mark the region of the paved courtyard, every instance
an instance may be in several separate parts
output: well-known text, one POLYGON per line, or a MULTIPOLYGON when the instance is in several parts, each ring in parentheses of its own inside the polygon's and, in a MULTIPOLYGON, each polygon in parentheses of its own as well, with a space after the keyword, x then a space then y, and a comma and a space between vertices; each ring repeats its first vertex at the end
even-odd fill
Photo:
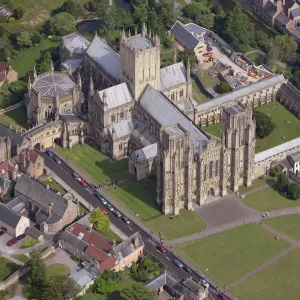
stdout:
POLYGON ((71 273, 74 271, 76 271, 81 268, 77 265, 77 263, 71 259, 69 254, 65 251, 62 249, 58 248, 57 247, 55 256, 51 258, 46 260, 45 262, 48 267, 48 265, 57 264, 63 264, 69 267, 71 273))

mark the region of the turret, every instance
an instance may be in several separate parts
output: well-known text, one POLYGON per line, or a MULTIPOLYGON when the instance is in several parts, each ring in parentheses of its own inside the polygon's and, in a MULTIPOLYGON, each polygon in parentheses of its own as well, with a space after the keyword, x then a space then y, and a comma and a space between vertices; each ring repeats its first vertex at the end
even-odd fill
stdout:
POLYGON ((28 80, 28 87, 27 85, 28 89, 28 95, 30 99, 31 96, 31 87, 32 89, 31 79, 29 75, 28 80))
POLYGON ((147 27, 145 23, 142 23, 141 35, 144 37, 147 36, 147 27))
POLYGON ((36 68, 34 64, 33 71, 33 76, 35 80, 37 76, 36 68))
POLYGON ((55 104, 56 108, 55 113, 55 119, 57 120, 59 119, 59 115, 60 99, 58 94, 57 92, 55 99, 55 104))
POLYGON ((54 72, 54 67, 52 59, 51 58, 50 65, 50 71, 53 72, 54 72))
POLYGON ((178 48, 174 47, 173 58, 173 63, 176 64, 177 62, 177 49, 178 48))
POLYGON ((191 80, 190 74, 191 72, 190 65, 190 61, 188 57, 187 66, 187 81, 190 82, 191 80))
POLYGON ((112 139, 114 142, 115 138, 115 131, 113 126, 112 131, 112 139))
POLYGON ((95 91, 94 90, 94 85, 93 81, 92 76, 90 76, 89 91, 89 95, 90 97, 94 95, 95 91))

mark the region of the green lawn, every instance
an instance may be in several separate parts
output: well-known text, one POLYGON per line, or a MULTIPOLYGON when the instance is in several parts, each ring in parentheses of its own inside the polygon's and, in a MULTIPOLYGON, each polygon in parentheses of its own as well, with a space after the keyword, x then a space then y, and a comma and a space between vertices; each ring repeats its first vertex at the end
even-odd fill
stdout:
POLYGON ((163 68, 172 64, 173 64, 173 50, 172 48, 168 48, 164 47, 161 43, 160 55, 161 53, 161 68, 163 68))
POLYGON ((60 192, 60 193, 63 197, 67 192, 66 190, 51 177, 50 177, 48 178, 47 178, 43 180, 41 180, 41 183, 46 186, 49 185, 49 188, 51 188, 60 192))
POLYGON ((240 278, 270 259, 289 246, 289 243, 282 239, 276 240, 271 232, 264 229, 257 224, 249 224, 244 226, 227 231, 177 246, 176 250, 183 255, 199 268, 206 274, 222 285, 227 285, 236 281, 240 278))
POLYGON ((239 187, 239 192, 240 194, 244 194, 250 191, 260 187, 266 184, 271 185, 272 185, 276 183, 276 179, 273 177, 269 176, 265 176, 261 178, 260 177, 252 181, 252 183, 251 187, 247 187, 243 185, 239 187))
POLYGON ((260 272, 254 275, 231 290, 232 293, 243 300, 270 300, 293 299, 299 299, 300 289, 299 281, 300 273, 299 263, 300 257, 300 249, 298 248, 284 256, 260 272))
POLYGON ((6 126, 9 126, 9 123, 13 129, 16 129, 16 127, 19 131, 20 127, 21 127, 25 129, 28 129, 27 121, 26 108, 25 106, 22 106, 16 109, 0 115, 0 123, 6 126))
POLYGON ((30 257, 27 256, 23 254, 15 254, 17 255, 13 255, 11 256, 21 262, 26 263, 30 260, 30 257))
POLYGON ((264 62, 265 56, 259 53, 253 53, 247 56, 253 63, 254 61, 254 64, 258 66, 259 65, 263 64, 264 62))
POLYGON ((47 274, 50 276, 68 276, 70 274, 70 270, 69 267, 63 264, 56 263, 58 264, 54 264, 47 266, 47 274))
POLYGON ((105 235, 108 239, 113 240, 114 240, 118 243, 122 241, 122 239, 115 233, 111 230, 109 230, 105 235))
POLYGON ((31 237, 30 237, 19 247, 22 249, 29 248, 34 246, 38 244, 39 242, 39 241, 31 237))
POLYGON ((263 220, 263 224, 264 223, 285 234, 297 240, 300 240, 300 215, 294 214, 292 215, 286 215, 272 218, 263 220))
POLYGON ((57 54, 59 49, 59 42, 56 42, 46 39, 36 46, 22 51, 18 57, 14 59, 10 60, 10 63, 14 69, 18 72, 19 78, 21 78, 30 71, 33 71, 34 66, 41 57, 41 56, 47 52, 49 52, 52 54, 57 54))
POLYGON ((246 195, 244 199, 243 199, 246 204, 256 210, 263 211, 270 211, 278 209, 282 209, 282 208, 299 206, 300 202, 298 201, 292 200, 287 198, 283 196, 275 189, 271 187, 267 188, 248 195, 246 195))
POLYGON ((162 216, 147 222, 144 224, 157 234, 162 231, 163 238, 167 240, 174 239, 193 234, 202 231, 206 228, 206 224, 204 220, 195 212, 182 209, 178 216, 173 216, 172 220, 170 219, 170 215, 164 215, 162 216))
POLYGON ((256 145, 256 152, 260 152, 276 146, 283 143, 299 137, 300 124, 300 120, 295 116, 287 109, 277 101, 273 101, 266 105, 255 108, 259 111, 269 114, 272 120, 276 126, 272 133, 267 137, 263 139, 257 140, 256 145), (282 138, 285 136, 285 139, 282 138))
POLYGON ((200 69, 202 70, 197 70, 195 73, 198 77, 202 84, 207 88, 212 88, 216 86, 216 83, 214 79, 210 76, 208 71, 206 70, 200 69))
POLYGON ((201 127, 202 130, 215 136, 221 138, 222 132, 222 127, 221 123, 218 123, 214 124, 209 124, 211 125, 201 127))
POLYGON ((81 145, 77 144, 71 150, 57 146, 56 145, 55 151, 59 154, 67 158, 67 159, 98 184, 105 184, 126 178, 127 178, 128 174, 128 159, 123 159, 119 161, 112 162, 108 161, 104 155, 90 145, 89 144, 81 145))
POLYGON ((156 203, 156 182, 154 178, 151 182, 143 183, 136 183, 126 184, 116 188, 111 188, 105 190, 110 196, 118 201, 126 208, 134 214, 138 213, 140 219, 144 221, 150 218, 162 215, 156 203))
POLYGON ((2 281, 4 280, 17 270, 19 267, 18 265, 11 261, 3 257, 0 257, 0 281, 2 281))
POLYGON ((208 97, 201 91, 194 80, 192 82, 192 91, 194 100, 198 102, 198 103, 202 103, 206 101, 207 101, 208 97))

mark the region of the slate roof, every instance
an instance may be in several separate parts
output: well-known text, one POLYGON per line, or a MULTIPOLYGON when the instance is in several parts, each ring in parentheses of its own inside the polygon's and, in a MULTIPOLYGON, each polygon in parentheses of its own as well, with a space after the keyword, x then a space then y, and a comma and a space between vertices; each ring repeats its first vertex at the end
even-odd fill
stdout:
POLYGON ((297 152, 297 153, 290 155, 294 162, 299 161, 300 161, 300 152, 297 152))
POLYGON ((73 123, 83 123, 84 121, 73 113, 69 112, 70 113, 64 113, 60 114, 60 118, 66 121, 66 122, 73 123))
POLYGON ((161 126, 166 127, 176 124, 178 124, 191 134, 189 135, 194 148, 195 153, 199 153, 200 147, 205 147, 208 141, 208 137, 196 127, 196 125, 190 120, 169 100, 161 93, 153 88, 148 84, 140 98, 140 105, 158 122, 161 126))
POLYGON ((289 83, 285 83, 280 87, 280 91, 284 94, 286 95, 296 103, 299 105, 300 105, 300 91, 294 87, 294 86, 289 83))
POLYGON ((63 97, 67 95, 69 95, 73 93, 73 88, 75 84, 71 78, 66 74, 59 72, 51 72, 44 75, 41 75, 36 78, 33 83, 32 86, 37 92, 40 92, 42 97, 47 97, 55 99, 56 96, 63 97))
POLYGON ((277 154, 279 154, 285 151, 287 151, 299 146, 300 146, 300 138, 297 138, 295 139, 279 145, 270 149, 264 151, 257 154, 255 154, 255 162, 259 162, 264 160, 277 154))
POLYGON ((141 36, 133 36, 128 40, 127 44, 130 48, 135 49, 141 50, 145 49, 152 48, 154 47, 153 43, 149 38, 141 36))
POLYGON ((272 76, 271 76, 264 80, 262 80, 231 92, 221 96, 215 98, 197 106, 195 108, 198 112, 205 111, 210 109, 232 101, 241 97, 243 97, 249 94, 274 85, 280 83, 282 83, 286 82, 284 75, 280 74, 272 76))
POLYGON ((152 158, 157 156, 157 143, 156 143, 137 150, 136 149, 135 154, 137 162, 140 162, 145 161, 152 158))
POLYGON ((187 76, 185 67, 183 63, 184 62, 179 62, 175 64, 173 64, 164 68, 160 69, 160 88, 162 91, 186 82, 187 80, 186 76, 187 76))
POLYGON ((226 112, 231 115, 236 115, 240 113, 245 111, 245 109, 238 104, 234 104, 226 108, 225 109, 226 112))
POLYGON ((297 9, 293 9, 290 13, 292 18, 299 17, 300 15, 300 8, 295 8, 297 9))
POLYGON ((287 25, 290 20, 290 18, 288 18, 285 14, 281 13, 275 18, 280 24, 281 24, 285 26, 287 25))
POLYGON ((298 41, 299 43, 300 40, 300 29, 298 28, 297 28, 291 33, 298 41))
POLYGON ((189 23, 184 25, 186 29, 195 34, 199 36, 200 35, 207 32, 207 29, 196 24, 192 23, 189 23))
POLYGON ((75 248, 83 252, 85 251, 88 246, 88 244, 72 234, 66 231, 64 231, 60 236, 60 240, 62 240, 68 243, 74 247, 75 248))
POLYGON ((11 141, 11 145, 13 146, 17 146, 17 145, 21 146, 25 138, 21 135, 8 127, 2 124, 0 124, 0 136, 7 136, 9 137, 11 141))
POLYGON ((277 8, 270 0, 264 7, 263 9, 265 13, 272 17, 276 14, 277 10, 277 8))
POLYGON ((85 269, 82 269, 77 272, 72 272, 68 277, 72 279, 83 288, 94 279, 94 276, 89 272, 85 269))
POLYGON ((126 83, 122 83, 117 85, 116 85, 106 89, 96 92, 95 97, 103 103, 103 96, 104 92, 105 92, 107 99, 107 101, 108 109, 112 109, 119 106, 129 103, 134 101, 132 97, 131 93, 126 83))
POLYGON ((103 40, 97 35, 95 35, 95 36, 88 48, 86 52, 87 55, 92 59, 109 75, 117 82, 121 81, 120 80, 120 55, 111 47, 103 40))
POLYGON ((46 188, 40 183, 24 174, 23 173, 18 180, 15 186, 15 190, 19 193, 20 198, 26 197, 37 203, 41 207, 37 213, 38 217, 51 224, 57 223, 63 216, 66 210, 68 205, 68 201, 51 190, 46 188), (52 214, 49 218, 48 214, 48 206, 53 203, 52 214))
POLYGON ((199 43, 199 39, 192 34, 188 29, 186 29, 185 25, 180 22, 181 21, 176 21, 176 23, 172 26, 171 31, 178 41, 184 44, 184 46, 186 46, 194 49, 198 44, 199 43))
POLYGON ((85 38, 85 37, 78 33, 75 32, 63 37, 62 40, 63 45, 72 53, 76 54, 83 55, 87 48, 90 44, 90 41, 85 38))
POLYGON ((69 59, 63 62, 62 65, 63 66, 68 70, 70 69, 73 70, 77 69, 81 66, 83 59, 83 57, 79 58, 75 58, 69 59))
POLYGON ((4 204, 0 203, 0 220, 11 227, 14 228, 17 226, 22 216, 13 210, 5 206, 4 204))
POLYGON ((13 182, 6 178, 2 176, 0 176, 0 187, 5 190, 9 188, 13 183, 13 182))

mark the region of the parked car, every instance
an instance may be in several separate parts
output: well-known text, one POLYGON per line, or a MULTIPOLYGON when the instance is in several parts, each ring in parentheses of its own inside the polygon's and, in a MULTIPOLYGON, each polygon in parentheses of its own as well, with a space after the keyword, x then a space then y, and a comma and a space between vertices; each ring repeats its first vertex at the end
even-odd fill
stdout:
POLYGON ((0 231, 0 236, 2 236, 5 232, 4 231, 0 231))
POLYGON ((205 285, 203 286, 209 287, 209 284, 206 280, 202 279, 200 281, 202 285, 205 285))
POLYGON ((78 179, 79 177, 79 175, 78 174, 74 172, 73 175, 72 173, 73 178, 78 179))
POLYGON ((165 253, 167 252, 167 250, 164 246, 160 245, 159 245, 156 247, 160 252, 165 253))
POLYGON ((109 214, 108 213, 108 211, 106 209, 102 208, 100 208, 100 211, 105 215, 109 214))
POLYGON ((106 199, 102 197, 101 196, 100 201, 105 205, 108 203, 106 199))
POLYGON ((193 272, 192 269, 185 265, 184 264, 183 270, 190 274, 193 272))
POLYGON ((22 234, 16 237, 18 238, 16 239, 20 240, 26 237, 26 234, 22 234))
POLYGON ((229 298, 223 293, 219 293, 218 295, 218 299, 219 298, 222 300, 230 300, 230 298, 229 298))
POLYGON ((183 264, 180 260, 176 259, 174 259, 173 262, 177 267, 182 268, 183 268, 184 265, 183 264))
POLYGON ((119 211, 114 209, 113 211, 112 211, 115 216, 119 218, 123 216, 122 215, 119 211))
POLYGON ((113 206, 109 203, 108 204, 107 202, 106 207, 112 212, 115 210, 113 206))
POLYGON ((121 218, 123 222, 127 223, 125 224, 130 224, 130 220, 125 216, 122 216, 121 218))
POLYGON ((57 157, 54 157, 53 159, 57 164, 61 164, 61 160, 57 157))
POLYGON ((47 156, 52 157, 54 156, 52 155, 54 155, 52 151, 48 150, 46 150, 45 153, 47 156))
POLYGON ((18 242, 18 238, 16 237, 10 240, 6 243, 7 246, 11 246, 17 243, 18 242))
POLYGON ((87 187, 89 185, 82 179, 80 179, 79 182, 83 187, 87 187))

